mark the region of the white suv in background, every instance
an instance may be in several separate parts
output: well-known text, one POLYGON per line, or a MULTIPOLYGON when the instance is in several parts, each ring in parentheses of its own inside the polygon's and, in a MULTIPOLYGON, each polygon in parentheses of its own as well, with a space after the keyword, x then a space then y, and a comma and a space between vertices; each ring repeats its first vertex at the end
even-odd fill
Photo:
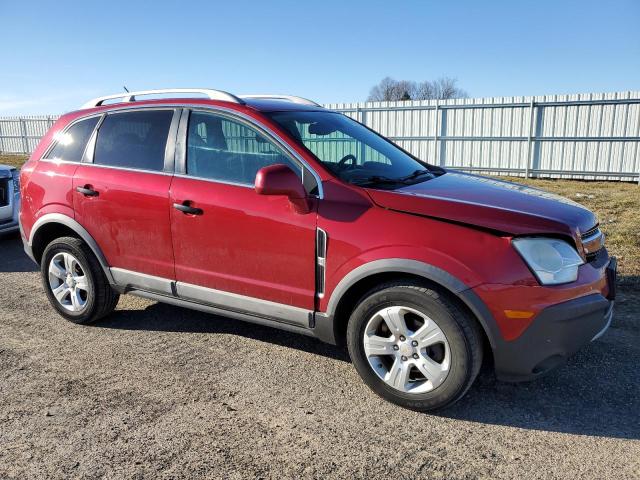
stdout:
POLYGON ((18 217, 20 205, 19 176, 19 172, 15 167, 4 165, 0 165, 0 234, 15 231, 19 229, 18 217))

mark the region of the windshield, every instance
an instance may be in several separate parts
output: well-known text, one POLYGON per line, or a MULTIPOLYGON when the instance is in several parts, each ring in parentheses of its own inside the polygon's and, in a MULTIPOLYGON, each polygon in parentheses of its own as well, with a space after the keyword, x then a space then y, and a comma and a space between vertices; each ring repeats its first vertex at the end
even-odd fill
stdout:
POLYGON ((359 185, 386 188, 397 188, 406 184, 420 182, 433 178, 433 174, 426 165, 419 162, 382 137, 355 121, 341 114, 333 112, 321 112, 290 111, 286 112, 274 112, 268 115, 286 130, 338 177, 344 181, 359 185))

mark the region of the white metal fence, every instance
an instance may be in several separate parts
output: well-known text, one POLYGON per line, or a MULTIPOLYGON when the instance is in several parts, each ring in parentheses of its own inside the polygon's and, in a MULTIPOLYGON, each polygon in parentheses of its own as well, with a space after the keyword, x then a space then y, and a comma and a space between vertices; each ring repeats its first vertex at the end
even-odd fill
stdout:
MULTIPOLYGON (((377 102, 330 104, 325 106, 352 117, 389 138, 418 157, 434 164, 475 172, 529 176, 640 181, 640 91, 605 94, 556 95, 532 97, 502 97, 440 101, 377 102)), ((0 118, 0 152, 29 153, 56 118, 52 116, 0 118)))
POLYGON ((589 179, 640 180, 640 91, 607 94, 556 95, 532 97, 502 97, 440 101, 419 101, 330 104, 326 107, 343 112, 388 137, 418 157, 437 165, 484 173, 589 179))
POLYGON ((0 117, 0 153, 6 153, 27 154, 33 151, 42 137, 59 116, 53 115, 45 116, 0 117))

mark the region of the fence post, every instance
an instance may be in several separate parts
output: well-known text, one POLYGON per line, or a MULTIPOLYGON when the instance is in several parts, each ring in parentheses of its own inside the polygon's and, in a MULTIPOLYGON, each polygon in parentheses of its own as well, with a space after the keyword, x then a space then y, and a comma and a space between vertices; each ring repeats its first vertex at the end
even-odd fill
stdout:
POLYGON ((23 149, 23 153, 28 154, 29 152, 29 145, 27 135, 26 123, 24 119, 20 118, 19 120, 21 128, 22 137, 23 149))
POLYGON ((440 165, 439 145, 438 143, 440 123, 439 120, 439 102, 440 101, 436 100, 435 107, 435 119, 434 142, 434 150, 435 148, 434 163, 436 165, 440 165))
POLYGON ((534 111, 535 107, 534 98, 533 96, 530 102, 530 119, 528 141, 528 147, 526 164, 525 173, 525 178, 529 178, 533 155, 533 150, 534 120, 534 111))

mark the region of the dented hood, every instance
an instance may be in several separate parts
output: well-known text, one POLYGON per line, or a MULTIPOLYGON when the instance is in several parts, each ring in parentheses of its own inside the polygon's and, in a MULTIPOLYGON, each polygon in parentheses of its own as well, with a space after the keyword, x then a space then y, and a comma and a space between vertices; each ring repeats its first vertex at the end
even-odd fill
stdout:
POLYGON ((537 189, 485 177, 452 171, 430 180, 393 190, 366 189, 376 204, 384 208, 466 224, 514 235, 521 235, 546 233, 568 235, 574 238, 589 230, 597 224, 596 216, 589 210, 572 200, 537 189))

